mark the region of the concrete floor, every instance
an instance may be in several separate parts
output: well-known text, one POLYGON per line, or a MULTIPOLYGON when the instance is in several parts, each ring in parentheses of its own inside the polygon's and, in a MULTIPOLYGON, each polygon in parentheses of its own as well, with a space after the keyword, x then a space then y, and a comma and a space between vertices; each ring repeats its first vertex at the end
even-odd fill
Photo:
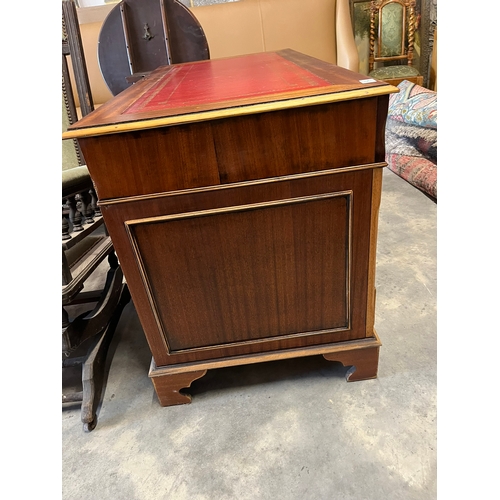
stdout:
POLYGON ((385 168, 380 216, 377 261, 376 329, 382 341, 378 379, 347 384, 344 366, 314 357, 215 370, 192 384, 193 404, 164 408, 159 405, 148 372, 151 356, 132 302, 126 306, 114 336, 109 374, 96 430, 84 434, 78 409, 62 410, 62 499, 179 500, 289 500, 319 499, 366 500, 429 500, 437 497, 436 444, 436 203, 385 168))

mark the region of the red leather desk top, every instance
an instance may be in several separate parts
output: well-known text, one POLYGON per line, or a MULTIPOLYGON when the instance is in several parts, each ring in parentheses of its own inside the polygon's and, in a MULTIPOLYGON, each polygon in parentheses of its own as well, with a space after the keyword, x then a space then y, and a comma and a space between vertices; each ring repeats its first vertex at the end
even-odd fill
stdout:
POLYGON ((392 93, 399 90, 385 83, 291 50, 287 49, 279 51, 246 55, 228 58, 187 63, 160 67, 144 78, 74 124, 63 134, 63 138, 75 138, 151 128, 279 109, 392 93))
POLYGON ((202 64, 192 63, 174 67, 124 112, 124 114, 144 112, 211 104, 266 95, 270 96, 283 93, 330 86, 329 82, 300 67, 276 53, 258 53, 235 59, 208 60, 202 64))

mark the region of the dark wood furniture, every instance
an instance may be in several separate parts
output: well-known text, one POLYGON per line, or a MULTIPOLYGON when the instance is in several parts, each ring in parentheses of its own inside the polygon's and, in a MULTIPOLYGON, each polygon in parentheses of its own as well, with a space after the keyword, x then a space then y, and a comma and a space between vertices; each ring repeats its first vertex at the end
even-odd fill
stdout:
MULTIPOLYGON (((84 161, 84 157, 76 141, 70 139, 63 142, 62 204, 62 406, 81 404, 81 418, 85 432, 93 430, 97 423, 97 409, 101 399, 105 376, 105 363, 109 345, 123 308, 130 299, 127 287, 123 282, 123 275, 102 218, 92 180, 84 161), (103 287, 89 292, 86 287, 98 268, 108 258, 109 268, 103 287)), ((62 0, 62 116, 63 130, 78 121, 77 104, 72 88, 78 94, 81 115, 85 116, 94 109, 75 5, 72 0, 62 0)))
POLYGON ((190 10, 177 0, 121 0, 110 12, 103 23, 99 36, 98 47, 99 65, 104 79, 112 94, 116 95, 161 65, 181 63, 209 59, 209 47, 202 27, 190 10))
POLYGON ((376 377, 380 342, 374 329, 376 238, 384 153, 384 135, 389 95, 397 88, 293 51, 282 51, 161 67, 71 127, 65 137, 78 138, 99 195, 101 209, 128 282, 132 296, 153 356, 150 375, 162 406, 190 402, 190 395, 180 392, 209 369, 317 354, 353 367, 346 375, 349 381, 376 377))

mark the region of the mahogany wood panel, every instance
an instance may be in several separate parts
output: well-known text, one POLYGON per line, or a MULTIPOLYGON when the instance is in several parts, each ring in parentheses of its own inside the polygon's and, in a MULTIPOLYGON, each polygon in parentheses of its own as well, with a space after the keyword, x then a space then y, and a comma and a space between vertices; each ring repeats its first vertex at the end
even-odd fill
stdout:
POLYGON ((293 174, 354 165, 368 164, 375 161, 375 152, 384 148, 384 137, 375 126, 379 118, 380 110, 377 97, 273 112, 183 125, 79 139, 79 141, 100 200, 161 192, 293 174), (105 164, 106 176, 100 175, 105 164))
POLYGON ((334 194, 237 207, 140 220, 128 226, 150 288, 159 320, 164 329, 171 352, 247 341, 349 327, 348 308, 349 233, 351 193, 334 194))
POLYGON ((175 190, 219 184, 219 175, 210 122, 202 122, 197 124, 109 135, 95 138, 84 138, 79 140, 82 150, 86 152, 86 162, 100 200, 111 198, 175 190))
POLYGON ((230 118, 214 122, 212 126, 221 182, 232 182, 299 173, 353 165, 369 164, 375 161, 374 154, 376 143, 377 98, 369 98, 348 102, 343 102, 265 113, 257 115, 230 118))
MULTIPOLYGON (((218 186, 104 202, 101 208, 127 280, 136 307, 156 362, 158 366, 219 357, 311 345, 365 337, 368 269, 368 259, 370 248, 372 175, 381 165, 351 172, 340 169, 323 173, 319 172, 222 186, 218 186), (333 322, 323 324, 331 331, 278 340, 261 340, 256 343, 222 346, 196 352, 168 354, 168 330, 164 328, 154 304, 166 300, 165 291, 169 284, 161 285, 161 280, 169 281, 171 273, 163 272, 170 264, 141 269, 142 265, 137 256, 142 254, 142 245, 139 254, 134 248, 126 228, 125 222, 207 210, 213 210, 332 193, 342 193, 352 191, 352 205, 350 250, 352 255, 349 287, 351 308, 350 312, 351 324, 349 328, 332 331, 333 322), (154 273, 155 285, 151 287, 150 276, 154 273)), ((303 214, 301 219, 288 217, 288 228, 280 230, 285 233, 309 236, 311 229, 309 219, 303 214)), ((164 238, 158 229, 155 236, 151 230, 150 244, 155 247, 155 260, 167 259, 168 254, 155 238, 164 238)), ((221 243, 210 238, 202 242, 202 249, 212 255, 219 251, 221 243)), ((328 271, 332 271, 332 281, 336 277, 331 264, 323 273, 317 265, 315 280, 326 279, 328 271)), ((290 251, 304 252, 310 243, 297 239, 290 251)), ((320 234, 324 239, 322 244, 340 235, 341 242, 345 242, 345 234, 330 232, 320 234)), ((320 226, 325 227, 322 217, 327 221, 334 217, 329 208, 324 215, 316 214, 320 219, 320 226)), ((245 262, 235 255, 231 265, 236 270, 237 266, 244 266, 245 262)), ((230 233, 226 233, 224 243, 231 246, 230 233)), ((212 332, 212 339, 217 339, 217 335, 229 335, 228 329, 225 334, 212 332)), ((210 284, 199 283, 209 292, 210 284)), ((267 320, 259 319, 261 330, 267 320)), ((281 244, 276 237, 272 242, 276 246, 281 244)), ((303 262, 307 263, 310 256, 303 256, 303 262)), ((194 252, 190 247, 186 245, 186 252, 194 252)), ((248 269, 247 278, 253 275, 248 269)), ((271 254, 275 248, 268 246, 271 254)), ((241 284, 241 294, 246 284, 241 284)), ((273 331, 269 330, 269 336, 273 337, 273 331)), ((282 257, 276 253, 276 258, 282 257)), ((220 291, 221 296, 226 292, 220 291)))

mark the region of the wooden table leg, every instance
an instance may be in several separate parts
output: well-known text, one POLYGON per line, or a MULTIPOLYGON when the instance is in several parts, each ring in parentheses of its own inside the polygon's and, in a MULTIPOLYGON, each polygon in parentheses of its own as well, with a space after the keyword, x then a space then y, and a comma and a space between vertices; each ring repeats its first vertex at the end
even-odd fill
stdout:
POLYGON ((349 350, 323 354, 323 357, 327 360, 340 362, 345 366, 353 366, 346 374, 346 380, 349 382, 376 378, 378 371, 379 351, 380 347, 378 346, 359 349, 349 350))
POLYGON ((155 390, 162 407, 191 403, 191 395, 180 392, 181 389, 190 387, 192 382, 202 377, 206 374, 207 370, 178 373, 151 377, 155 390))
POLYGON ((236 356, 231 359, 214 360, 204 361, 187 365, 156 366, 154 359, 152 359, 149 375, 152 381, 161 406, 169 406, 191 403, 191 395, 180 391, 184 388, 189 388, 192 382, 204 376, 208 370, 232 366, 237 366, 249 364, 308 356, 321 355, 327 360, 340 362, 345 366, 351 366, 346 375, 347 382, 376 378, 378 370, 379 350, 382 344, 375 331, 373 337, 321 346, 315 346, 276 352, 262 353, 245 356, 236 356))

